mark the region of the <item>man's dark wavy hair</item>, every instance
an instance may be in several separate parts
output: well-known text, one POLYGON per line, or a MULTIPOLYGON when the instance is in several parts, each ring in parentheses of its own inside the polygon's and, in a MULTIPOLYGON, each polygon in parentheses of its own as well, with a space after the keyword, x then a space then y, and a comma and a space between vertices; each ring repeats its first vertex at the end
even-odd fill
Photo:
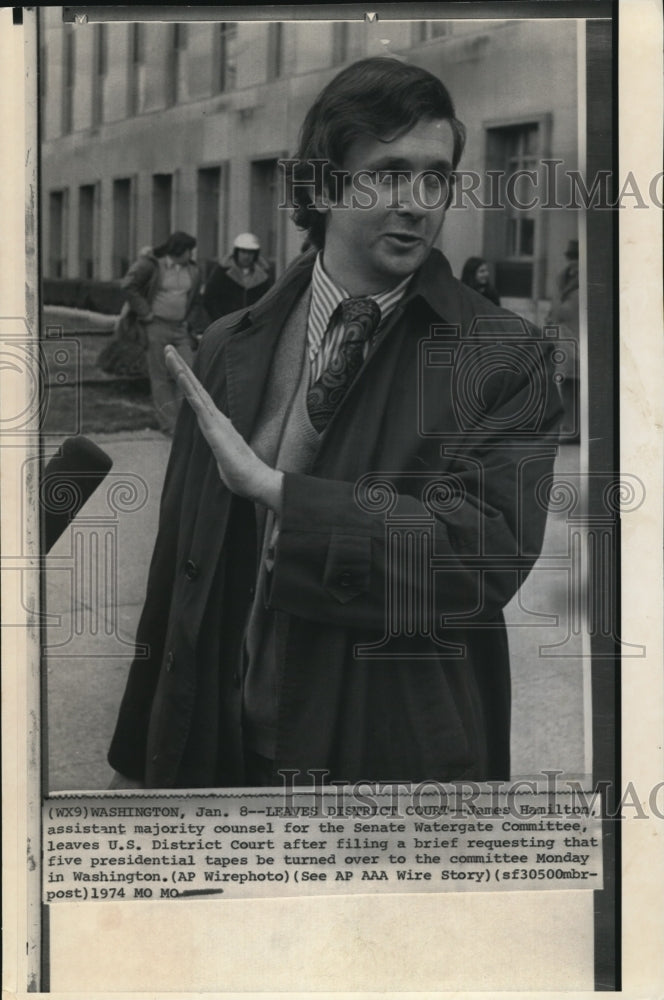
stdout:
POLYGON ((456 118, 453 102, 446 88, 438 78, 424 69, 387 57, 372 57, 354 63, 339 73, 322 91, 307 113, 301 129, 293 177, 299 184, 294 185, 293 200, 295 207, 293 218, 299 228, 307 230, 310 242, 319 248, 324 244, 325 217, 313 207, 313 185, 308 189, 300 184, 312 178, 311 160, 326 160, 325 176, 328 195, 331 189, 329 169, 341 170, 347 149, 361 135, 381 140, 391 140, 407 132, 423 119, 447 119, 450 123, 454 135, 453 168, 458 165, 465 142, 465 126, 456 118))

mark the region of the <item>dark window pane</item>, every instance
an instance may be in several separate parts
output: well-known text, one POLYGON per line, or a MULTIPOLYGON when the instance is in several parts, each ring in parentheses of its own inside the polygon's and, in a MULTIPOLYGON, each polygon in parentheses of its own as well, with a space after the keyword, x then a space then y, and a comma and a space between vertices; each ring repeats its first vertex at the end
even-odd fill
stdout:
POLYGON ((219 24, 218 43, 218 66, 217 85, 219 93, 234 89, 236 82, 236 49, 237 27, 235 23, 224 23, 219 24))
POLYGON ((524 154, 533 154, 537 152, 538 144, 538 126, 530 126, 524 130, 524 148, 523 150, 524 154))
POLYGON ((520 256, 534 256, 534 234, 535 228, 533 219, 526 218, 520 220, 521 236, 520 245, 520 256))
POLYGON ((518 252, 518 239, 517 220, 514 218, 509 218, 507 224, 507 256, 510 257, 516 256, 518 252))
POLYGON ((527 262, 497 261, 495 265, 496 289, 501 298, 530 298, 532 294, 532 287, 533 267, 531 263, 527 262))

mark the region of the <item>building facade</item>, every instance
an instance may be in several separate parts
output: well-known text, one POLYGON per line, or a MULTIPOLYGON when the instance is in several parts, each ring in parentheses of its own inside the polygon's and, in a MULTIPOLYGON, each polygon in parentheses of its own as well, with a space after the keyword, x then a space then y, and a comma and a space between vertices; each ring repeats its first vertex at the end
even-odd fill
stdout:
POLYGON ((224 257, 238 231, 254 231, 278 274, 299 251, 304 238, 281 205, 284 184, 278 160, 293 154, 302 120, 315 95, 345 65, 367 55, 391 55, 424 67, 440 77, 449 89, 469 135, 461 167, 466 174, 447 217, 441 242, 457 276, 469 255, 487 257, 502 299, 533 318, 544 314, 569 239, 577 237, 577 210, 532 204, 543 160, 558 161, 557 171, 578 169, 577 22, 573 20, 513 20, 278 22, 112 22, 101 24, 63 24, 61 8, 41 8, 40 68, 42 159, 42 263, 45 277, 120 279, 141 247, 160 244, 172 230, 182 229, 197 235, 199 260, 224 257))

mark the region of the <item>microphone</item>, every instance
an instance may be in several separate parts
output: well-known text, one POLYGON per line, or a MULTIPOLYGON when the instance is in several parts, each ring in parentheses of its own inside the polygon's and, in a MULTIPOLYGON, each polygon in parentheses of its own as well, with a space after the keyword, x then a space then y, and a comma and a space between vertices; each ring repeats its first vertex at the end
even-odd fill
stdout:
POLYGON ((61 446, 58 453, 48 461, 40 485, 40 505, 43 517, 45 551, 48 552, 106 476, 113 464, 111 457, 85 436, 68 437, 61 446))

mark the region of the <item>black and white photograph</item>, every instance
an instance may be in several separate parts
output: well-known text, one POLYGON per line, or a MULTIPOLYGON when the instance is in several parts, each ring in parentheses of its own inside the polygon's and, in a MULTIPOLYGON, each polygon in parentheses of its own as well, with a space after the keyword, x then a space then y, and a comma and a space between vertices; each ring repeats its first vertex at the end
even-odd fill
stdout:
POLYGON ((635 214, 651 238, 662 207, 661 177, 625 157, 625 93, 619 86, 621 42, 635 30, 622 2, 547 2, 291 8, 192 7, 15 7, 2 32, 25 31, 26 306, 8 311, 2 369, 8 391, 0 450, 15 487, 16 516, 3 515, 3 568, 16 596, 3 602, 3 633, 25 659, 23 745, 9 787, 29 837, 29 877, 18 893, 28 915, 27 982, 13 989, 43 993, 404 992, 621 991, 634 971, 625 928, 632 900, 622 876, 629 818, 644 842, 664 816, 657 766, 632 773, 625 750, 654 731, 650 712, 639 733, 633 696, 647 689, 651 713, 662 709, 650 686, 660 635, 651 615, 642 619, 626 538, 657 598, 640 531, 654 528, 652 464, 637 446, 658 419, 646 391, 622 243, 635 214))
MULTIPOLYGON (((588 248, 569 175, 585 179, 579 160, 578 21, 183 22, 65 23, 57 7, 42 12, 42 222, 44 331, 48 356, 72 342, 71 379, 49 384, 47 442, 75 427, 108 455, 113 469, 50 553, 46 602, 48 790, 105 788, 125 778, 147 788, 271 785, 270 767, 328 768, 331 780, 506 779, 556 766, 576 775, 589 775, 586 667, 590 625, 572 604, 569 515, 584 504, 588 458, 581 439, 581 269, 588 248), (346 370, 341 302, 372 295, 382 313, 357 314, 366 374, 340 406, 359 363, 346 370), (206 431, 181 358, 231 422, 206 431), (327 169, 357 171, 336 214, 327 169), (250 451, 222 457, 214 440, 238 429, 250 451), (414 205, 400 206, 397 169, 414 173, 414 205), (302 298, 296 340, 282 339, 278 329, 302 298), (392 490, 404 510, 381 508, 382 490, 392 490), (169 461, 171 470, 157 529, 160 492, 169 461), (91 516, 109 521, 88 531, 91 516)), ((105 472, 104 459, 72 442, 63 468, 105 472)), ((45 507, 64 529, 57 471, 44 479, 45 507)), ((610 21, 599 22, 599 51, 611 69, 610 21)), ((604 328, 604 368, 608 376, 612 332, 604 328)))

